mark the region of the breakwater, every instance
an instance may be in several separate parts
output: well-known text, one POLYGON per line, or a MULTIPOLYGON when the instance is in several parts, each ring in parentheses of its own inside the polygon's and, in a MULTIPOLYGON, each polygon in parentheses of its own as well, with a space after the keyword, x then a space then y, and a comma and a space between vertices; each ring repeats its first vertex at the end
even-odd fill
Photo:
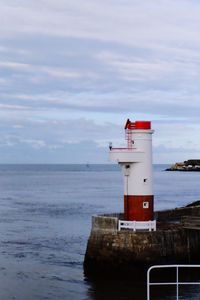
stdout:
POLYGON ((128 270, 131 271, 139 267, 146 268, 152 265, 159 264, 196 263, 200 261, 200 230, 192 230, 184 227, 181 221, 183 216, 200 216, 200 206, 191 206, 178 209, 156 212, 155 217, 157 220, 157 230, 152 232, 144 231, 138 231, 134 232, 130 230, 118 231, 118 221, 123 219, 123 214, 118 214, 95 216, 92 217, 92 227, 90 236, 88 242, 85 256, 84 265, 85 274, 88 275, 114 272, 123 273, 128 270))

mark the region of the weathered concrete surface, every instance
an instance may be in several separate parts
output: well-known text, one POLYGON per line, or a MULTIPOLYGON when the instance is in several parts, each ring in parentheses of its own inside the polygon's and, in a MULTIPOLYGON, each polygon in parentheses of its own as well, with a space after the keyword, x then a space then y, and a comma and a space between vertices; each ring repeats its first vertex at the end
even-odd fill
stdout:
POLYGON ((174 209, 161 211, 156 212, 154 213, 156 221, 166 221, 164 222, 171 221, 180 221, 182 216, 200 216, 200 205, 196 206, 192 206, 192 203, 191 206, 188 206, 174 209))
POLYGON ((92 216, 92 229, 90 229, 94 232, 104 231, 105 233, 108 232, 116 232, 118 229, 118 215, 113 214, 111 215, 92 216))
POLYGON ((137 232, 135 233, 131 231, 111 232, 110 233, 105 231, 92 232, 88 241, 87 249, 85 257, 84 267, 86 275, 89 273, 94 272, 111 270, 124 271, 128 269, 134 268, 134 266, 147 266, 155 264, 189 263, 200 261, 200 231, 188 231, 180 228, 172 230, 162 230, 154 232, 137 232))
MULTIPOLYGON (((88 241, 84 264, 84 270, 87 277, 91 274, 103 273, 104 275, 109 271, 120 273, 128 270, 132 271, 139 266, 146 268, 151 265, 159 264, 196 263, 200 263, 200 230, 189 230, 182 228, 179 223, 175 224, 166 222, 162 223, 158 223, 158 230, 154 232, 134 232, 129 230, 121 231, 117 230, 118 215, 109 216, 103 215, 105 216, 97 216, 92 218, 92 230, 88 241)), ((173 219, 180 219, 181 215, 186 215, 185 211, 178 212, 178 214, 175 218, 174 212, 170 211, 164 212, 160 216, 158 212, 157 218, 166 220, 166 216, 170 216, 173 219)), ((188 208, 187 212, 192 214, 195 212, 190 208, 188 208)), ((200 215, 200 206, 197 210, 200 215)))

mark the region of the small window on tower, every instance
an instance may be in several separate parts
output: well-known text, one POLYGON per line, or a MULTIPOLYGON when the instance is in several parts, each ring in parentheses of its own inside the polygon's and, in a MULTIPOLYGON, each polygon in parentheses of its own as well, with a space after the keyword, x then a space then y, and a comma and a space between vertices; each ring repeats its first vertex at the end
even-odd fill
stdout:
POLYGON ((143 207, 144 209, 148 209, 149 207, 149 202, 143 202, 143 207))
POLYGON ((124 174, 125 176, 129 176, 130 174, 131 167, 130 164, 126 164, 124 167, 124 174))
POLYGON ((147 178, 144 178, 143 181, 145 183, 147 183, 147 178))

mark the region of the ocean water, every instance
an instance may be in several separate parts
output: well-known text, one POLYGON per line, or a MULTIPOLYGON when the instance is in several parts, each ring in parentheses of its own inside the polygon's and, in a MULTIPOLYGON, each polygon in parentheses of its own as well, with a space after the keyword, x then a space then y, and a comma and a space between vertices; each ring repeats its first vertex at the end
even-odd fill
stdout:
MULTIPOLYGON (((117 166, 109 165, 0 165, 0 300, 39 300, 43 299, 56 300, 81 300, 86 299, 90 300, 125 299, 146 299, 143 284, 134 280, 110 279, 95 281, 87 280, 83 273, 83 261, 91 226, 91 216, 97 214, 123 211, 123 184, 121 172, 117 166)), ((200 199, 200 172, 165 172, 166 165, 156 165, 154 169, 155 191, 155 210, 178 207, 200 199)), ((184 288, 181 299, 200 299, 200 288, 192 286, 189 290, 184 288)), ((174 291, 158 289, 155 294, 153 299, 159 299, 168 300, 175 299, 174 291)))

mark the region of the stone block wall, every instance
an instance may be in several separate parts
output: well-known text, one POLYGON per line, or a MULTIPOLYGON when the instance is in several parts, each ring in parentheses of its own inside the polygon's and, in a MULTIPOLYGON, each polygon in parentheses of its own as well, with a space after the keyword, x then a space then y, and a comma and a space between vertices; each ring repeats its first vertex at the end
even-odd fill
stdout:
POLYGON ((84 264, 85 275, 90 273, 110 271, 116 272, 122 272, 128 270, 132 270, 137 266, 146 268, 152 265, 159 264, 195 263, 200 262, 200 230, 188 230, 184 229, 179 226, 175 226, 171 229, 160 230, 153 232, 134 232, 130 230, 120 231, 117 230, 118 217, 94 216, 92 220, 92 230, 88 241, 84 264))

